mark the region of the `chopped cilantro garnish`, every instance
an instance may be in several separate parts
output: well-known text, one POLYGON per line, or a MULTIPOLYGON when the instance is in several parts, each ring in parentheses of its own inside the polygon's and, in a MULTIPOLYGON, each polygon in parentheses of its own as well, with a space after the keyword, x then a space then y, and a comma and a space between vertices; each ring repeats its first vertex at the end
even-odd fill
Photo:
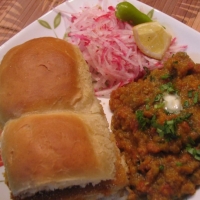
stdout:
POLYGON ((189 119, 193 114, 191 113, 187 113, 184 115, 182 115, 176 118, 177 123, 180 123, 189 119))
POLYGON ((193 103, 196 104, 198 103, 198 92, 195 92, 194 94, 193 103))
POLYGON ((160 137, 163 137, 169 141, 173 139, 176 139, 178 137, 176 133, 177 125, 176 120, 168 120, 166 121, 165 121, 164 125, 160 125, 157 127, 157 131, 160 137))
POLYGON ((150 125, 150 119, 146 117, 145 118, 142 110, 137 110, 136 113, 136 117, 139 124, 140 129, 142 130, 146 130, 150 125))
POLYGON ((189 106, 189 102, 187 100, 185 101, 184 102, 183 107, 186 108, 190 107, 189 106))
POLYGON ((163 108, 164 106, 164 102, 160 102, 162 103, 155 104, 154 107, 156 109, 163 108))
POLYGON ((192 98, 193 94, 193 90, 189 90, 191 91, 188 91, 188 97, 191 98, 192 98))
POLYGON ((184 164, 180 162, 176 162, 176 166, 182 166, 184 164))
POLYGON ((190 137, 188 137, 188 140, 189 144, 187 145, 195 145, 195 141, 190 137))
POLYGON ((160 171, 163 171, 164 169, 164 165, 160 165, 159 168, 160 171))
POLYGON ((169 74, 165 74, 161 76, 161 79, 165 80, 166 79, 171 78, 171 75, 169 74))
POLYGON ((156 130, 160 137, 164 137, 167 141, 169 141, 173 139, 177 139, 178 137, 177 132, 176 134, 177 130, 177 125, 182 122, 190 118, 192 114, 193 113, 186 113, 185 115, 177 117, 177 118, 170 120, 166 120, 163 125, 158 124, 154 122, 155 123, 151 125, 156 128, 156 130))
POLYGON ((162 98, 162 94, 157 94, 154 100, 155 102, 159 102, 162 98))
POLYGON ((200 150, 190 146, 189 144, 186 149, 188 153, 190 153, 196 160, 200 161, 200 150))
POLYGON ((160 86, 161 91, 164 92, 171 93, 176 92, 176 91, 172 83, 173 82, 169 82, 160 86))
POLYGON ((144 131, 145 130, 151 127, 154 127, 159 135, 159 136, 164 138, 168 141, 171 141, 172 139, 176 139, 180 136, 177 135, 177 125, 182 122, 188 120, 192 115, 192 113, 187 113, 184 115, 178 116, 177 118, 170 120, 166 120, 163 125, 156 122, 156 117, 154 114, 152 118, 148 118, 144 116, 144 114, 142 110, 137 110, 136 113, 136 117, 139 124, 139 128, 144 131))
POLYGON ((149 110, 150 109, 150 105, 148 104, 145 105, 146 110, 149 110))
POLYGON ((193 97, 193 101, 194 105, 198 103, 199 99, 199 93, 198 92, 194 92, 194 90, 189 90, 188 93, 188 97, 191 98, 193 97))

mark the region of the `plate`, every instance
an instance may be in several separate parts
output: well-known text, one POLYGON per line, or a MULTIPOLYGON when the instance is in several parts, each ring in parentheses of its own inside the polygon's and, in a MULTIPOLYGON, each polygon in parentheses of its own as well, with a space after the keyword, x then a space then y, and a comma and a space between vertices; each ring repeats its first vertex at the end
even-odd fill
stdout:
MULTIPOLYGON (((37 20, 28 26, 0 47, 0 61, 2 58, 9 49, 30 39, 39 37, 48 36, 56 37, 60 38, 64 38, 66 29, 70 24, 65 21, 62 16, 60 19, 57 14, 59 10, 66 11, 70 13, 81 11, 81 7, 88 6, 94 6, 98 4, 100 0, 81 0, 83 1, 76 0, 72 0, 59 5, 55 10, 50 11, 40 18, 42 20, 42 24, 37 20)), ((194 61, 200 63, 200 54, 199 47, 200 37, 200 33, 182 23, 167 15, 155 9, 154 12, 154 18, 158 21, 170 31, 173 35, 177 37, 178 44, 183 45, 188 45, 187 52, 194 61)), ((3 178, 4 167, 0 167, 0 200, 10 200, 10 193, 7 187, 4 183, 4 176, 3 178)), ((135 0, 128 0, 132 3, 137 7, 147 13, 153 8, 135 0)), ((111 112, 109 111, 108 100, 104 98, 100 98, 101 101, 108 120, 109 122, 111 119, 111 112)), ((101 4, 106 7, 110 5, 114 6, 121 1, 119 0, 101 0, 101 4)), ((200 188, 193 196, 187 199, 196 200, 200 199, 200 188)))

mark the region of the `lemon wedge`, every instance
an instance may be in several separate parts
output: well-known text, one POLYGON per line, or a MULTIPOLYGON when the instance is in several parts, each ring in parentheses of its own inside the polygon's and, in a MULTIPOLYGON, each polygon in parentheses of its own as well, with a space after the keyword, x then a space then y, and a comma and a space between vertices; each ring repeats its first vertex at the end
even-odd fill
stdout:
POLYGON ((166 29, 157 22, 147 22, 149 23, 144 23, 137 25, 133 27, 133 33, 135 40, 136 43, 139 49, 146 55, 153 58, 160 60, 162 59, 165 53, 169 47, 171 42, 172 36, 166 30, 166 29))

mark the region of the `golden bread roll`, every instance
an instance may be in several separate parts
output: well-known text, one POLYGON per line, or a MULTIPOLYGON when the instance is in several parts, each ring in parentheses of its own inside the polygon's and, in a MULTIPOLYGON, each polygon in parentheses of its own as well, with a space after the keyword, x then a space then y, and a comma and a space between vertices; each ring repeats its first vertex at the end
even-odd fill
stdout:
POLYGON ((92 107, 94 100, 90 73, 88 73, 88 69, 79 49, 73 45, 63 40, 49 37, 44 37, 46 38, 35 39, 28 41, 11 49, 4 57, 0 66, 0 121, 3 125, 8 120, 12 118, 19 117, 23 114, 29 112, 53 110, 57 109, 59 110, 66 109, 93 112, 97 112, 99 108, 97 104, 94 105, 98 108, 92 107))
POLYGON ((24 116, 8 122, 5 126, 2 135, 2 146, 3 162, 5 166, 7 179, 9 183, 9 186, 14 196, 17 196, 23 194, 33 194, 39 191, 47 190, 62 189, 69 186, 80 185, 84 186, 88 183, 95 185, 103 180, 113 179, 115 175, 115 171, 116 153, 114 143, 111 142, 109 133, 107 127, 107 123, 102 115, 96 114, 83 114, 70 112, 51 113, 39 114, 33 114, 24 116))
POLYGON ((63 40, 49 37, 33 39, 15 47, 6 53, 0 65, 0 121, 3 127, 3 131, 1 137, 1 145, 2 157, 5 168, 5 174, 6 182, 11 192, 12 199, 17 200, 25 199, 26 200, 55 200, 96 199, 107 196, 118 194, 128 185, 126 165, 116 145, 114 136, 110 132, 108 123, 99 100, 95 97, 92 85, 92 81, 88 66, 84 60, 79 49, 63 40))

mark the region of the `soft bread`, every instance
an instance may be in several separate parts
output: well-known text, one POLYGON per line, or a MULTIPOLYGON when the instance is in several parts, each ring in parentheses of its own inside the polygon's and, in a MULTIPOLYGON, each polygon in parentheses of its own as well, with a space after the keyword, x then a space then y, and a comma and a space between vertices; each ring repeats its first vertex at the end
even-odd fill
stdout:
POLYGON ((28 112, 52 110, 59 109, 59 110, 66 109, 93 112, 98 112, 98 104, 94 103, 95 99, 93 97, 91 78, 87 64, 83 58, 79 49, 73 45, 63 40, 49 37, 42 38, 37 38, 26 42, 11 49, 4 57, 0 66, 0 121, 3 125, 8 120, 12 118, 19 117, 23 114, 28 112))
POLYGON ((71 186, 78 185, 84 186, 88 183, 95 185, 103 180, 113 179, 115 175, 115 170, 116 154, 114 144, 110 142, 110 135, 103 117, 98 114, 78 114, 70 112, 58 112, 60 113, 36 114, 28 115, 14 120, 10 120, 6 125, 2 134, 2 148, 3 160, 6 170, 6 174, 9 186, 14 196, 17 196, 23 194, 33 194, 39 191, 61 189, 71 186))
POLYGON ((95 97, 92 85, 92 81, 88 66, 84 60, 79 49, 63 40, 48 37, 31 40, 13 48, 4 56, 0 68, 0 122, 3 126, 3 129, 1 141, 3 162, 5 166, 5 174, 6 182, 11 191, 12 199, 17 200, 22 199, 31 200, 41 199, 39 200, 96 199, 104 196, 108 196, 122 190, 128 183, 125 166, 115 143, 115 138, 110 132, 103 109, 98 99, 95 97))

